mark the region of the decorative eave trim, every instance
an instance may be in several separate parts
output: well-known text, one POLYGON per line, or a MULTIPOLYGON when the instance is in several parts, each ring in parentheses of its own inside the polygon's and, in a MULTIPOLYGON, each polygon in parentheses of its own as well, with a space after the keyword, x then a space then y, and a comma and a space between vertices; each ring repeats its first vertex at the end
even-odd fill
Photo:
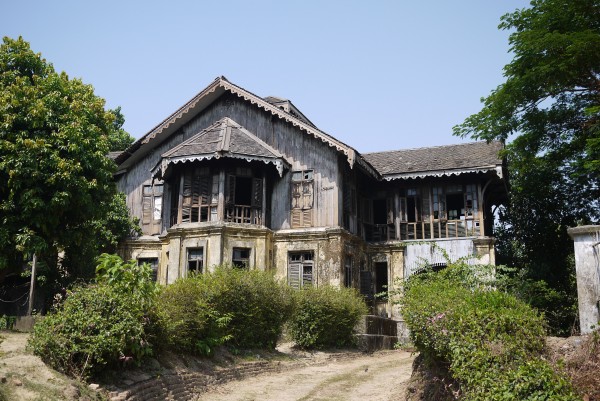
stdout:
POLYGON ((351 168, 354 166, 356 154, 353 148, 339 141, 327 134, 296 118, 248 91, 230 82, 224 77, 218 77, 205 89, 157 126, 140 140, 140 144, 146 144, 171 126, 175 124, 194 108, 203 99, 210 94, 221 88, 269 112, 273 115, 288 122, 332 147, 346 155, 349 164, 351 168))
POLYGON ((383 175, 383 180, 390 181, 400 179, 404 180, 411 179, 421 179, 431 177, 456 176, 469 173, 486 173, 491 171, 496 173, 497 177, 501 179, 503 178, 503 170, 501 165, 492 165, 492 166, 470 167, 472 168, 455 169, 435 170, 407 173, 383 175))
POLYGON ((225 158, 232 158, 245 160, 249 162, 254 161, 261 161, 268 165, 269 164, 273 164, 277 170, 280 177, 282 177, 284 168, 288 168, 289 164, 283 159, 270 158, 248 155, 229 153, 222 154, 220 153, 211 153, 209 154, 193 155, 168 158, 163 158, 160 164, 155 167, 152 171, 153 176, 159 175, 164 176, 168 168, 172 164, 185 163, 190 162, 207 160, 225 158))

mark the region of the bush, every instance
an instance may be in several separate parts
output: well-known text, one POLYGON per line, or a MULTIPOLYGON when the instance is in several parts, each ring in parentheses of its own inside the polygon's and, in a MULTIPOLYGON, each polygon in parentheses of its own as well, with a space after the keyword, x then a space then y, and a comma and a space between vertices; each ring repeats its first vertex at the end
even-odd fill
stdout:
POLYGON ((554 371, 540 357, 544 344, 544 333, 543 319, 531 307, 509 294, 497 290, 493 267, 473 266, 457 263, 437 273, 427 272, 411 277, 404 286, 404 296, 402 300, 402 313, 410 330, 412 340, 422 353, 448 364, 450 372, 460 385, 466 400, 504 400, 508 399, 531 400, 545 399, 560 400, 577 400, 568 381, 554 371))
POLYGON ((146 313, 153 301, 155 293, 155 285, 150 279, 151 271, 148 265, 138 266, 135 261, 125 263, 115 255, 102 255, 98 269, 98 283, 86 286, 80 286, 69 290, 63 304, 58 306, 54 312, 36 322, 33 332, 29 340, 29 346, 42 360, 56 369, 73 376, 85 378, 109 365, 128 362, 140 363, 143 357, 152 353, 152 349, 147 332, 149 321, 146 313))
POLYGON ((232 337, 226 342, 234 347, 245 348, 261 348, 274 349, 283 329, 285 323, 292 313, 292 303, 291 290, 287 285, 276 280, 271 272, 252 270, 248 271, 240 269, 222 267, 204 276, 208 286, 214 291, 212 295, 216 309, 223 313, 231 314, 228 332, 232 337))
POLYGON ((37 322, 28 344, 35 354, 40 356, 42 360, 56 369, 72 376, 85 378, 107 366, 116 364, 121 361, 134 359, 137 363, 144 356, 151 352, 151 347, 146 337, 144 312, 140 305, 108 285, 99 284, 72 289, 60 309, 37 322))
POLYGON ((152 318, 156 321, 158 342, 168 348, 178 351, 189 352, 201 355, 211 355, 215 347, 228 339, 226 329, 230 319, 230 314, 220 314, 216 309, 211 299, 213 291, 209 289, 203 276, 194 276, 178 280, 174 283, 162 289, 157 299, 152 318))
POLYGON ((290 290, 287 286, 276 281, 271 273, 254 270, 250 271, 225 267, 220 267, 213 272, 181 279, 166 287, 158 298, 155 314, 158 320, 158 326, 165 343, 172 348, 207 355, 211 353, 215 346, 224 342, 236 348, 274 348, 292 309, 290 290))
POLYGON ((361 316, 368 312, 363 298, 353 289, 343 288, 336 288, 328 286, 318 287, 309 286, 295 292, 295 309, 289 324, 290 334, 297 345, 303 348, 320 348, 333 346, 338 347, 354 344, 354 328, 361 316))

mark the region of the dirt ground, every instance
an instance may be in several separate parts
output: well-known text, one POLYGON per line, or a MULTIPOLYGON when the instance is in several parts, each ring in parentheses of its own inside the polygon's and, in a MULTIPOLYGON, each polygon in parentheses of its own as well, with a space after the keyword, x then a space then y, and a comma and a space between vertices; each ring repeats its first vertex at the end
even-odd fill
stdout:
POLYGON ((0 336, 0 400, 4 401, 55 400, 92 399, 96 398, 94 393, 81 384, 49 368, 37 357, 30 354, 26 349, 28 334, 8 331, 1 331, 0 336))
MULTIPOLYGON (((277 350, 294 364, 301 360, 301 365, 278 373, 263 374, 210 387, 194 400, 228 401, 275 400, 281 401, 300 400, 366 400, 375 401, 404 400, 407 383, 411 376, 413 355, 405 351, 383 351, 370 354, 364 354, 354 351, 347 354, 341 353, 335 357, 325 352, 303 352, 284 346, 277 350)), ((100 395, 89 389, 86 385, 73 380, 49 368, 37 357, 30 354, 26 349, 28 334, 3 331, 0 337, 0 373, 0 401, 59 400, 92 400, 101 398, 100 395)))
POLYGON ((361 401, 368 400, 373 401, 404 400, 407 383, 411 377, 413 356, 408 352, 399 350, 378 352, 338 361, 332 360, 325 364, 313 364, 275 374, 264 374, 230 382, 210 388, 195 399, 197 401, 240 401, 267 400, 287 401, 336 400, 361 401))

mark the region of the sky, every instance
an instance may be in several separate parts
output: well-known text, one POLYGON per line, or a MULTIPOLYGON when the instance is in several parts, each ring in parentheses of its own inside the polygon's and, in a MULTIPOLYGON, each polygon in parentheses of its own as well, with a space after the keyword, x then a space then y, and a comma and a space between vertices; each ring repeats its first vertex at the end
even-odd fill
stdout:
POLYGON ((121 107, 126 120, 124 128, 137 139, 146 133, 221 75, 258 96, 276 96, 289 99, 319 128, 363 153, 378 151, 453 144, 472 141, 452 136, 452 127, 482 108, 479 100, 503 82, 503 66, 511 61, 508 40, 509 32, 498 30, 501 15, 529 6, 525 0, 394 1, 314 0, 295 1, 239 0, 203 1, 105 0, 92 2, 77 0, 0 0, 0 35, 15 38, 21 36, 56 69, 93 86, 96 94, 106 99, 106 108, 121 107))

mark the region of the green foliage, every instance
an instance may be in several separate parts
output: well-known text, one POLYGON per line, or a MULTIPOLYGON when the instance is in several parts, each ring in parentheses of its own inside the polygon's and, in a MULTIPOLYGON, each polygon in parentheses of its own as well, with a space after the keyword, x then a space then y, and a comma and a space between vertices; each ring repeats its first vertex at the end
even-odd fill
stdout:
POLYGON ((96 96, 91 85, 87 85, 78 79, 70 79, 66 73, 57 73, 51 64, 30 49, 30 45, 21 38, 15 40, 5 37, 0 48, 0 268, 21 266, 24 256, 36 253, 41 263, 40 276, 48 278, 49 283, 85 272, 89 277, 94 273, 84 268, 92 265, 94 257, 111 246, 133 227, 122 198, 118 196, 113 179, 115 164, 107 157, 113 132, 114 115, 104 110, 104 100, 96 96), (58 251, 65 251, 67 258, 62 261, 60 272, 57 268, 58 251))
POLYGON ((426 272, 412 276, 403 286, 402 313, 410 330, 412 340, 421 352, 448 364, 450 373, 460 384, 465 400, 577 400, 570 383, 540 358, 544 343, 545 332, 542 317, 526 304, 515 297, 499 289, 506 285, 506 279, 497 280, 492 266, 470 266, 463 263, 456 263, 439 272, 426 272))
POLYGON ((266 348, 274 349, 277 341, 282 332, 283 326, 291 314, 292 310, 292 300, 290 294, 291 289, 285 284, 277 281, 270 272, 223 267, 203 276, 213 291, 212 297, 216 308, 222 313, 231 313, 231 319, 228 332, 232 335, 227 344, 240 348, 266 348))
POLYGON ((291 313, 291 304, 290 289, 283 284, 277 282, 270 273, 256 270, 249 271, 224 267, 220 267, 213 272, 181 279, 162 290, 157 302, 156 313, 159 328, 164 343, 173 348, 203 354, 210 354, 215 346, 224 342, 237 348, 274 348, 281 333, 283 325, 291 313))
POLYGON ((184 352, 189 352, 201 355, 211 355, 216 347, 228 339, 227 326, 232 317, 228 313, 222 314, 217 310, 212 302, 212 290, 202 275, 194 275, 187 278, 179 279, 174 283, 162 289, 157 299, 153 314, 157 324, 159 343, 166 348, 184 352))
POLYGON ((566 228, 600 219, 600 173, 600 53, 594 50, 600 48, 600 4, 595 0, 532 0, 531 6, 503 16, 500 29, 511 30, 509 42, 514 58, 504 69, 505 81, 483 100, 483 109, 454 128, 455 135, 477 139, 504 141, 516 135, 504 152, 510 172, 509 205, 501 210, 498 243, 500 263, 522 267, 529 279, 546 281, 551 289, 562 296, 562 317, 549 321, 554 334, 567 334, 572 327, 575 291, 570 279, 573 248, 566 228))
POLYGON ((100 371, 108 365, 114 366, 123 361, 131 359, 138 363, 145 356, 151 353, 151 347, 145 332, 146 318, 140 304, 136 302, 111 286, 104 284, 98 284, 85 287, 77 287, 69 291, 66 299, 60 309, 37 322, 29 341, 30 348, 46 363, 54 368, 72 376, 85 378, 92 374, 100 371))
POLYGON ((1 315, 0 318, 0 330, 11 330, 13 329, 16 322, 17 317, 13 316, 1 315))
POLYGON ((295 309, 289 323, 290 334, 297 345, 303 348, 341 347, 354 344, 353 338, 354 328, 361 316, 368 312, 363 298, 353 289, 325 286, 319 287, 307 286, 295 292, 295 309))
POLYGON ((148 265, 137 266, 135 261, 124 263, 118 256, 105 254, 99 258, 98 275, 98 284, 76 287, 68 292, 66 300, 55 311, 36 323, 29 344, 33 352, 53 367, 70 375, 84 378, 103 369, 105 366, 128 362, 140 363, 143 357, 152 354, 152 349, 149 339, 149 320, 145 311, 152 305, 156 290, 155 285, 150 278, 150 269, 148 265))
POLYGON ((98 262, 96 269, 96 281, 100 284, 104 284, 113 288, 115 291, 120 292, 125 296, 134 298, 136 303, 139 303, 142 308, 147 309, 151 306, 158 288, 152 277, 152 270, 150 264, 143 264, 139 265, 135 259, 125 263, 118 255, 104 253, 97 258, 98 262))
POLYGON ((573 290, 558 290, 550 286, 547 281, 539 279, 537 280, 530 277, 530 273, 524 269, 508 268, 504 266, 498 266, 497 269, 498 288, 518 298, 542 313, 545 320, 547 330, 550 335, 561 336, 569 336, 573 331, 577 321, 578 314, 574 265, 568 269, 573 272, 569 283, 565 284, 564 287, 572 286, 573 290))
POLYGON ((113 114, 114 118, 112 125, 112 131, 109 137, 109 151, 122 151, 128 148, 135 140, 131 135, 122 128, 125 122, 125 119, 121 111, 121 107, 120 106, 115 109, 109 112, 113 114))

